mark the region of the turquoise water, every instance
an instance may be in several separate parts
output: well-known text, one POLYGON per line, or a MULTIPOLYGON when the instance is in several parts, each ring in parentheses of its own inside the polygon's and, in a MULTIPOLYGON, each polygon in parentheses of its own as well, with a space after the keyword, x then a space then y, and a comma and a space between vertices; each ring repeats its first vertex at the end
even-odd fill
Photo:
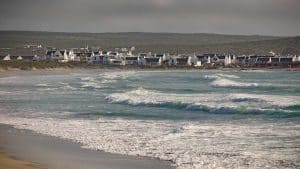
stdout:
POLYGON ((47 134, 69 139, 83 143, 86 147, 125 154, 150 156, 173 161, 180 168, 212 168, 216 166, 227 168, 246 168, 250 165, 254 168, 299 168, 300 136, 299 132, 300 112, 300 73, 288 71, 155 71, 92 70, 86 71, 66 72, 62 71, 44 72, 8 72, 0 74, 0 122, 14 125, 18 128, 24 128, 47 134))

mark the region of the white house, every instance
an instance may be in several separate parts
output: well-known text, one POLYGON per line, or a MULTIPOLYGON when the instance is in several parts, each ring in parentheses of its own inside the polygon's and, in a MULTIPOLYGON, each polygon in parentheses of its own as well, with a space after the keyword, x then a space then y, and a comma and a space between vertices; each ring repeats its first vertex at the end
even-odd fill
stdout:
POLYGON ((11 60, 10 54, 9 54, 2 59, 5 61, 11 60))
POLYGON ((68 61, 75 61, 76 59, 76 55, 73 50, 71 50, 67 52, 68 61))
POLYGON ((63 53, 64 55, 63 51, 55 50, 57 51, 47 51, 46 56, 47 59, 50 60, 64 60, 64 56, 63 53))
MULTIPOLYGON (((188 65, 191 66, 197 65, 198 60, 196 56, 195 55, 195 54, 191 56, 188 56, 188 65)), ((201 61, 200 62, 201 64, 201 61)))

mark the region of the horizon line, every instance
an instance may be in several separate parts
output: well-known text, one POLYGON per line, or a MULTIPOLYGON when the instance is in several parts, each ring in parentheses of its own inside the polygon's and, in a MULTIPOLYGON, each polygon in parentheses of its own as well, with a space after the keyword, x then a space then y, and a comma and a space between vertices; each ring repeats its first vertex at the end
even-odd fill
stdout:
POLYGON ((52 31, 34 30, 24 30, 2 29, 4 30, 0 30, 0 32, 34 32, 53 33, 58 33, 77 34, 109 34, 128 33, 140 33, 159 34, 187 34, 185 35, 192 34, 207 34, 216 35, 235 36, 256 36, 275 37, 285 38, 292 37, 300 37, 300 35, 273 35, 255 34, 243 34, 219 33, 197 32, 199 33, 193 32, 156 32, 146 31, 148 32, 138 31, 133 31, 115 32, 87 32, 81 31, 83 32, 72 31, 68 32, 58 31, 52 31))

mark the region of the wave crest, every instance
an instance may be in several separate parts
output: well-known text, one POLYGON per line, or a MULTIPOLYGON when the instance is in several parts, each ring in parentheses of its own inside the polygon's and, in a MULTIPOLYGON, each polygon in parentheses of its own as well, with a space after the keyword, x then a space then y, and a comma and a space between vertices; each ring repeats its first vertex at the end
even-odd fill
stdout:
POLYGON ((228 113, 236 111, 259 111, 280 110, 285 107, 296 105, 300 105, 300 97, 294 96, 264 95, 249 94, 243 93, 228 94, 210 93, 187 94, 164 93, 160 92, 151 90, 147 90, 143 88, 138 88, 138 89, 131 91, 123 93, 114 93, 107 96, 106 99, 112 103, 123 103, 135 106, 140 105, 167 107, 184 109, 193 110, 201 110, 207 112, 228 112, 228 113))

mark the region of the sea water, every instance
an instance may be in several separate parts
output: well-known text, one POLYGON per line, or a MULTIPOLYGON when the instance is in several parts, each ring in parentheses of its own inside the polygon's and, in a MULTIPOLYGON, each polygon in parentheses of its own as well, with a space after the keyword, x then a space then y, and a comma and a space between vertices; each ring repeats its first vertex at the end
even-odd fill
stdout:
POLYGON ((287 71, 186 71, 182 70, 158 71, 92 70, 87 71, 17 72, 6 72, 0 74, 0 123, 9 124, 21 129, 28 129, 40 133, 71 140, 82 143, 83 147, 128 155, 147 156, 172 161, 178 169, 227 168, 300 168, 300 73, 287 71))

